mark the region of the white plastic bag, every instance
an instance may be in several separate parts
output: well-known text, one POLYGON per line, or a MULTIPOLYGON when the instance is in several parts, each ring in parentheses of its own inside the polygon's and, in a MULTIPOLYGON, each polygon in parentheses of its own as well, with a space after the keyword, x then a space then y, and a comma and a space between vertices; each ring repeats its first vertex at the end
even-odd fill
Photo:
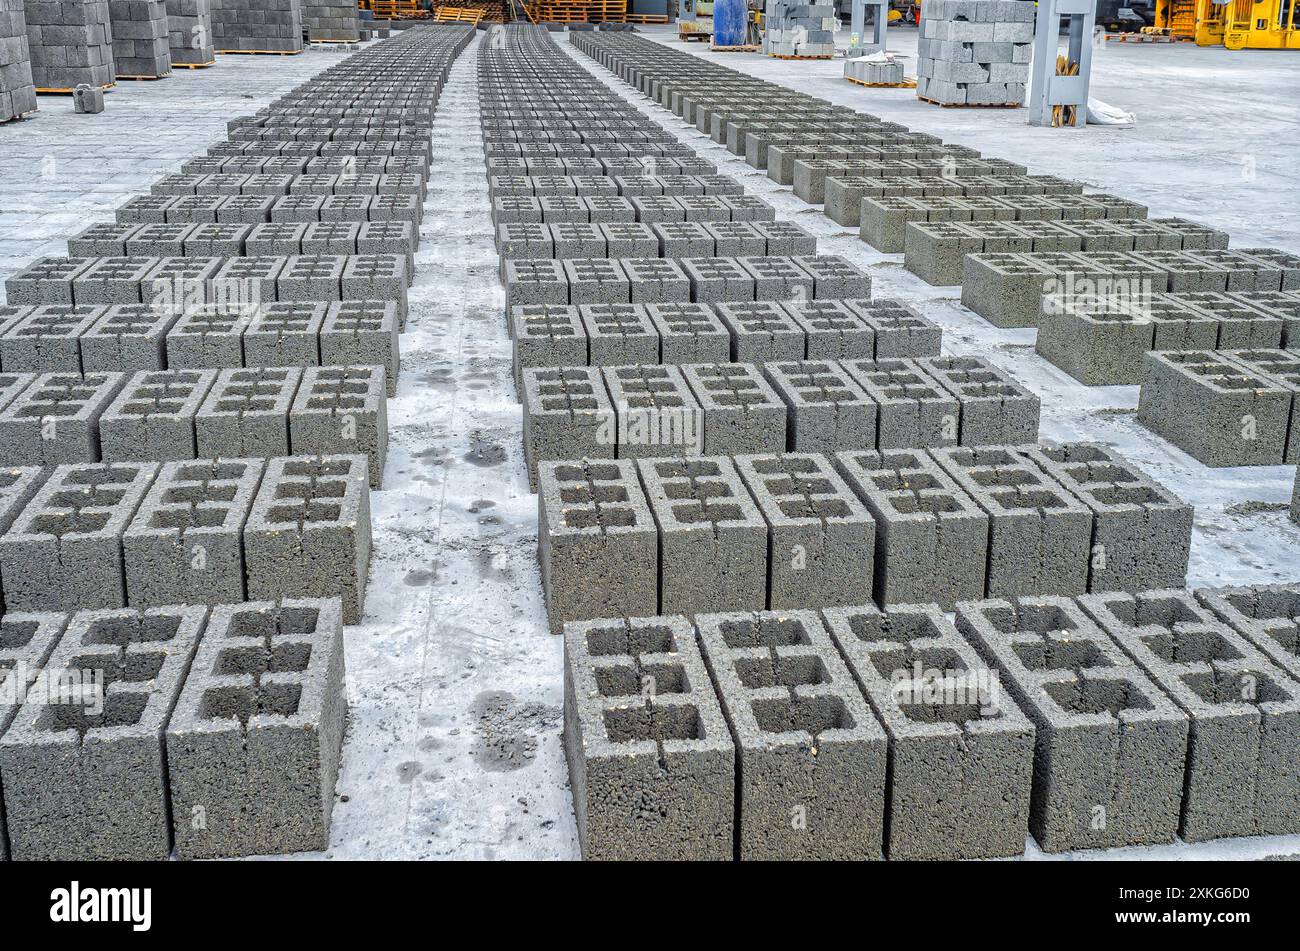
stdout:
POLYGON ((1135 126, 1137 119, 1136 114, 1127 112, 1091 97, 1087 101, 1087 112, 1086 119, 1088 124, 1128 127, 1135 126))

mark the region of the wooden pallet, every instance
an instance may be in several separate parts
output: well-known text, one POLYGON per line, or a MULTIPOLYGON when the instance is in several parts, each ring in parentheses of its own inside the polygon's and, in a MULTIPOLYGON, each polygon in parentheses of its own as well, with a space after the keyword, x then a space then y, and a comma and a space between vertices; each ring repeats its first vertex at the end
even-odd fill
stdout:
POLYGON ((434 12, 433 21, 437 23, 456 23, 461 22, 475 25, 485 17, 486 11, 480 8, 450 7, 438 7, 434 12))
POLYGON ((762 48, 756 44, 743 44, 741 45, 725 46, 711 45, 709 50, 717 52, 757 52, 762 48))
POLYGON ((160 76, 132 75, 116 74, 115 78, 118 80, 137 81, 155 81, 168 78, 173 74, 169 72, 160 76))
POLYGON ((288 51, 248 50, 225 50, 219 49, 214 52, 226 55, 260 55, 285 56, 300 55, 304 50, 288 51))
POLYGON ((778 54, 766 54, 771 58, 782 60, 829 60, 834 57, 830 55, 816 55, 810 56, 778 54))
POLYGON ((636 24, 666 24, 670 22, 668 15, 657 15, 628 13, 626 16, 626 22, 636 24))
MULTIPOLYGON (((35 87, 36 94, 69 95, 75 93, 75 88, 35 87)), ((115 88, 117 82, 113 82, 100 86, 90 88, 97 88, 106 91, 115 88)))
POLYGON ((178 63, 174 62, 171 64, 173 69, 182 68, 194 70, 208 68, 214 65, 216 61, 215 60, 200 64, 182 63, 178 63))
POLYGON ((1176 36, 1168 34, 1118 33, 1109 33, 1104 37, 1108 41, 1128 43, 1161 43, 1165 44, 1192 41, 1191 37, 1176 36))
POLYGON ((865 88, 896 88, 913 89, 917 87, 916 79, 912 78, 906 78, 900 83, 871 83, 850 77, 844 77, 847 81, 865 88))
POLYGON ((1023 105, 1020 103, 995 103, 991 104, 969 103, 946 103, 933 100, 923 96, 917 95, 918 100, 934 105, 946 108, 985 108, 989 109, 1010 108, 1019 108, 1023 105))

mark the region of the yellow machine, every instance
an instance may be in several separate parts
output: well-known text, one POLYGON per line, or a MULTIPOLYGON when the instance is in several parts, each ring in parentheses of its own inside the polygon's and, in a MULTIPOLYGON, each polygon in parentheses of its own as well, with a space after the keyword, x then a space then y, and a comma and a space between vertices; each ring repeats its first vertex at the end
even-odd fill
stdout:
POLYGON ((1230 50, 1251 49, 1300 49, 1300 0, 1228 0, 1224 3, 1217 3, 1212 0, 1157 0, 1155 26, 1152 31, 1194 41, 1201 46, 1222 45, 1230 50))

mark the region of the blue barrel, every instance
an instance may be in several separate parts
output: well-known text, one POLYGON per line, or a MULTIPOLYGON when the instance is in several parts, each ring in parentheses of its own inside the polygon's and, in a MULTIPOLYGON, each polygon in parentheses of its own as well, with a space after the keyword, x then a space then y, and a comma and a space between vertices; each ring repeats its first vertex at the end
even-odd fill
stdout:
POLYGON ((746 43, 748 11, 746 0, 715 0, 713 14, 713 46, 739 46, 746 43))

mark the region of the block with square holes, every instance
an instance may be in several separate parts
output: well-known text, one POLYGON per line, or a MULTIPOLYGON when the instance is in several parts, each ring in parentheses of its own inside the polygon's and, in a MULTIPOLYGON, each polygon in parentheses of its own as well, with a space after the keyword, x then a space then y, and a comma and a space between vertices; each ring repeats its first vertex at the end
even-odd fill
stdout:
POLYGON ((876 346, 875 330, 843 300, 786 300, 781 302, 781 306, 804 332, 806 357, 811 360, 874 359, 876 346))
POLYGON ((542 367, 526 369, 523 373, 522 395, 524 404, 523 438, 531 491, 536 491, 538 466, 541 461, 614 458, 617 446, 617 417, 600 369, 592 367, 542 367))
POLYGON ((395 397, 400 364, 399 332, 401 320, 396 303, 390 301, 368 300, 364 301, 346 301, 328 304, 319 335, 320 365, 325 366, 383 366, 385 373, 386 395, 395 397))
POLYGON ((1294 754, 1300 739, 1300 682, 1293 680, 1246 639, 1198 603, 1190 591, 1169 589, 1145 593, 1084 595, 1079 601, 1087 612, 1172 699, 1191 721, 1179 838, 1188 843, 1227 836, 1293 834, 1300 829, 1300 762, 1294 754))
POLYGON ((730 360, 730 335, 711 305, 698 303, 651 303, 646 306, 646 312, 659 337, 660 363, 676 365, 698 363, 726 362, 730 360))
POLYGON ((364 453, 369 460, 370 486, 377 489, 382 485, 388 442, 387 403, 384 368, 380 366, 353 366, 349 367, 309 367, 302 371, 301 381, 288 413, 289 440, 293 453, 299 455, 326 455, 364 453))
POLYGON ((614 366, 634 364, 655 364, 660 362, 660 344, 658 334, 649 317, 644 304, 622 303, 582 304, 578 306, 578 314, 587 346, 587 357, 575 365, 588 363, 593 366, 614 366))
POLYGON ((862 319, 874 333, 874 355, 876 360, 938 356, 941 350, 942 330, 909 304, 895 300, 878 298, 874 300, 852 299, 843 302, 847 308, 862 319))
POLYGON ((817 452, 875 448, 878 406, 837 361, 808 361, 764 364, 762 372, 788 409, 788 448, 799 452, 817 452))
POLYGON ((231 308, 221 305, 211 305, 186 311, 166 334, 166 365, 168 369, 217 369, 243 367, 243 334, 256 311, 255 307, 239 307, 231 308))
POLYGON ((616 432, 603 436, 603 441, 612 443, 617 458, 681 456, 698 456, 704 451, 707 420, 699 401, 684 377, 682 368, 666 365, 631 365, 604 368, 602 374, 616 421, 616 432))
POLYGON ((124 384, 128 376, 121 373, 47 373, 39 375, 0 412, 0 466, 51 465, 96 462, 100 457, 99 422, 102 415, 124 384))
POLYGON ((1004 371, 983 359, 972 357, 941 356, 917 358, 915 365, 958 399, 960 410, 958 443, 963 446, 973 446, 1035 442, 1038 437, 1041 400, 1004 371))
POLYGON ((806 330, 780 302, 772 300, 723 302, 716 305, 716 314, 731 336, 731 359, 737 362, 762 364, 770 362, 803 360, 807 351, 806 330))
POLYGON ((29 696, 0 742, 0 774, 4 781, 9 839, 14 860, 165 860, 172 851, 164 734, 205 624, 208 608, 199 606, 172 607, 141 612, 129 609, 77 612, 45 665, 76 691, 76 702, 46 703, 29 696))
POLYGON ((721 455, 682 459, 641 459, 636 463, 659 534, 660 580, 660 613, 696 614, 714 611, 761 610, 766 607, 768 560, 768 532, 766 523, 730 458, 721 455))
POLYGON ((149 304, 112 305, 81 337, 81 364, 84 372, 140 371, 161 370, 166 367, 166 337, 180 315, 180 311, 168 308, 159 309, 149 304))
POLYGON ((1145 474, 1121 454, 1099 443, 1069 443, 1056 446, 1018 446, 1016 452, 1035 464, 1093 511, 1092 546, 1087 590, 1098 592, 1133 591, 1182 586, 1187 578, 1194 509, 1145 474))
POLYGON ((881 859, 886 790, 886 737, 815 611, 794 611, 697 615, 698 639, 735 743, 740 767, 737 779, 737 849, 740 860, 881 859))
POLYGON ((883 605, 936 602, 947 609, 959 601, 985 597, 989 539, 989 517, 977 504, 931 457, 919 450, 837 452, 832 459, 836 467, 876 521, 874 600, 883 605))
POLYGON ((235 603, 245 600, 245 571, 242 542, 243 530, 263 473, 264 461, 251 459, 173 461, 164 465, 123 535, 125 576, 128 603, 135 608, 155 607, 174 603, 197 604, 235 603))
POLYGON ((876 537, 876 522, 825 456, 811 453, 768 454, 736 456, 736 468, 767 522, 769 543, 768 608, 779 610, 866 603, 872 599, 876 537))
POLYGON ((744 269, 735 258, 710 256, 702 257, 681 258, 679 262, 690 283, 692 301, 707 303, 754 300, 755 289, 753 275, 744 269))
POLYGON ((248 596, 254 600, 273 600, 286 597, 342 598, 344 624, 358 624, 363 614, 372 545, 371 536, 368 461, 364 455, 278 457, 269 460, 245 528, 244 546, 248 596))
POLYGON ((1300 680, 1300 584, 1282 584, 1198 589, 1195 593, 1198 601, 1244 637, 1273 663, 1288 673, 1293 679, 1300 680))
POLYGON ((133 373, 99 419, 98 428, 101 459, 106 462, 137 460, 166 461, 193 459, 197 452, 195 421, 201 407, 217 378, 217 370, 161 370, 133 373))
POLYGON ((960 433, 960 401, 922 368, 916 361, 903 359, 881 359, 874 361, 844 360, 840 365, 877 406, 877 447, 882 449, 949 446, 957 444, 960 433))
POLYGON ((220 371, 195 418, 197 456, 201 458, 238 457, 268 457, 288 454, 290 450, 288 415, 304 371, 296 368, 243 368, 220 371))
POLYGON ((45 305, 29 311, 0 334, 0 366, 8 373, 82 373, 82 338, 107 311, 103 306, 45 305))
POLYGON ((1131 661, 1070 597, 1028 596, 1022 598, 965 603, 957 606, 957 628, 1001 675, 1001 684, 1035 724, 1037 753, 1030 812, 1030 830, 1045 852, 1173 842, 1178 830, 1188 738, 1188 718, 1144 672, 1131 661))
POLYGON ((690 624, 684 616, 594 620, 564 626, 564 743, 582 856, 589 860, 731 860, 734 856, 736 751, 690 624))
POLYGON ((559 633, 567 622, 613 617, 647 617, 658 613, 659 554, 656 525, 632 460, 581 459, 561 461, 543 461, 538 463, 539 554, 544 592, 552 633, 559 633))
POLYGON ((216 606, 180 695, 165 736, 176 851, 179 858, 213 858, 324 850, 328 840, 347 709, 341 603, 336 599, 289 599, 216 606), (199 825, 189 819, 200 810, 207 820, 199 825))
POLYGON ((724 454, 784 451, 787 445, 787 409, 780 397, 755 364, 692 364, 682 368, 683 378, 703 409, 704 451, 711 454, 724 454))
POLYGON ((244 330, 243 339, 244 367, 310 367, 320 364, 320 335, 328 305, 320 302, 297 302, 282 301, 264 304, 255 311, 244 330))

